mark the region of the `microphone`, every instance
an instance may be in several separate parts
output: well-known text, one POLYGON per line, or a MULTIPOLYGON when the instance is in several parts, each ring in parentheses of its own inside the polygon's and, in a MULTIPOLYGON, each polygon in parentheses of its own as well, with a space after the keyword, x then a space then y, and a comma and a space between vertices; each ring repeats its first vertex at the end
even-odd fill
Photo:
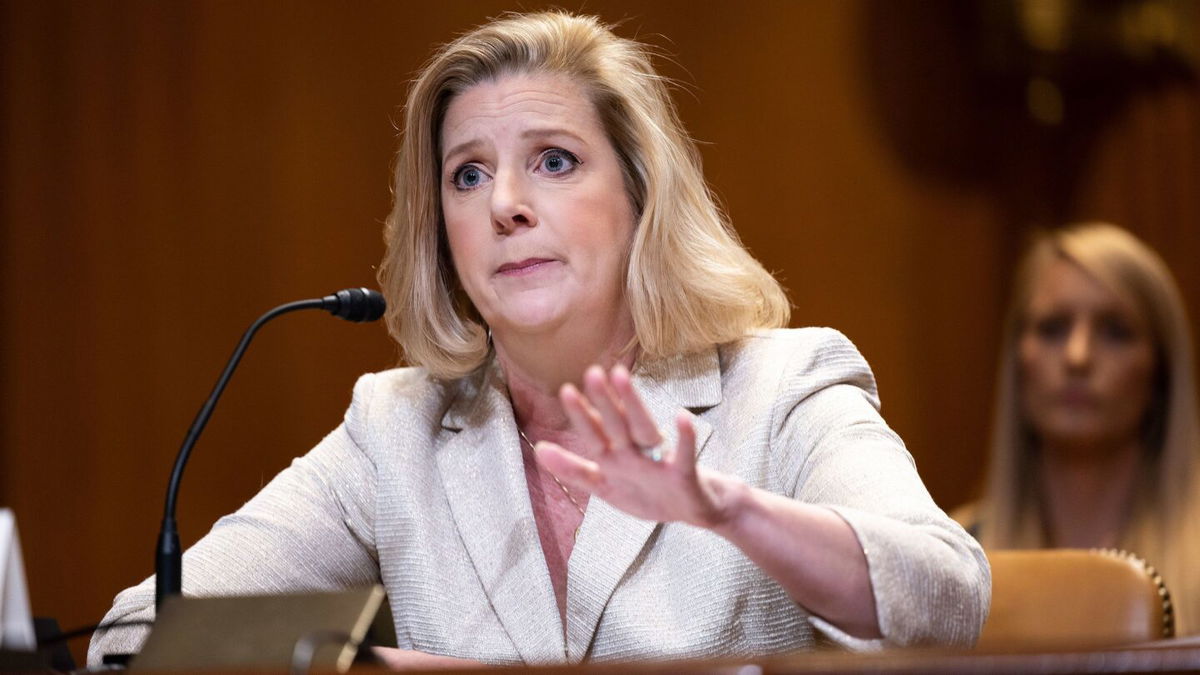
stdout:
POLYGON ((320 308, 325 310, 338 317, 353 322, 369 322, 377 320, 382 317, 386 309, 386 302, 382 294, 374 290, 363 288, 353 288, 342 290, 322 298, 320 308))
POLYGON ((167 489, 162 527, 159 534, 156 555, 156 610, 168 595, 180 595, 182 580, 182 554, 175 520, 176 502, 182 473, 193 447, 208 421, 233 372, 254 335, 263 324, 282 314, 305 309, 322 309, 340 318, 354 322, 372 322, 383 316, 387 303, 380 292, 365 288, 349 288, 320 298, 297 301, 278 306, 259 317, 243 335, 208 398, 200 410, 188 431, 177 456, 167 489))

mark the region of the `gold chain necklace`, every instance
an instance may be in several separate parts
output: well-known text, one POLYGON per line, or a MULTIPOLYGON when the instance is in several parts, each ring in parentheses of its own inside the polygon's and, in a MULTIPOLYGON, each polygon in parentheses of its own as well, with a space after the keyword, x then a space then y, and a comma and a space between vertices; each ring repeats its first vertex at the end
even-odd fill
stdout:
MULTIPOLYGON (((582 517, 585 516, 585 510, 579 503, 565 485, 551 472, 547 471, 556 484, 557 484, 582 517)), ((518 432, 522 440, 530 447, 531 451, 536 452, 534 444, 518 425, 518 432)), ((582 523, 574 529, 573 537, 577 540, 582 523)), ((536 463, 536 456, 534 460, 536 463)))

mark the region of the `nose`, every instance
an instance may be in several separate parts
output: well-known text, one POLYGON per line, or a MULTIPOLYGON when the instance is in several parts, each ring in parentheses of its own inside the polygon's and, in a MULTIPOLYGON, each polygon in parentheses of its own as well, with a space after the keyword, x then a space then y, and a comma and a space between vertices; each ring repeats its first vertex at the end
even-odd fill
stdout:
POLYGON ((1092 331, 1086 321, 1077 321, 1073 325, 1067 339, 1065 356, 1068 367, 1074 370, 1084 370, 1090 365, 1093 348, 1092 343, 1092 331))
POLYGON ((491 196, 491 213, 494 230, 498 235, 510 235, 520 227, 536 227, 537 219, 529 199, 529 194, 525 180, 521 174, 514 172, 503 172, 494 178, 491 196))

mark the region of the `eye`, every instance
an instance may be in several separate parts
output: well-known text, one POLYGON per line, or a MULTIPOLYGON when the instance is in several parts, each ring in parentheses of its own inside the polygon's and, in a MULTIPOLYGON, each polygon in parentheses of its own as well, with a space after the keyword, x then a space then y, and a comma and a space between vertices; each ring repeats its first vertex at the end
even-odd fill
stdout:
POLYGON ((1116 344, 1129 342, 1133 339, 1135 332, 1132 326, 1126 321, 1119 316, 1102 316, 1096 325, 1097 334, 1106 341, 1116 344))
POLYGON ((471 190, 483 184, 488 178, 487 174, 475 164, 467 164, 458 168, 452 176, 451 181, 456 189, 461 190, 471 190))
POLYGON ((1067 316, 1061 315, 1051 315, 1038 318, 1033 322, 1032 327, 1034 334, 1040 338, 1048 341, 1062 339, 1067 335, 1070 329, 1070 320, 1067 316))
POLYGON ((553 148, 544 152, 539 159, 538 169, 552 175, 559 175, 568 173, 572 171, 581 163, 577 157, 571 152, 558 148, 553 148))

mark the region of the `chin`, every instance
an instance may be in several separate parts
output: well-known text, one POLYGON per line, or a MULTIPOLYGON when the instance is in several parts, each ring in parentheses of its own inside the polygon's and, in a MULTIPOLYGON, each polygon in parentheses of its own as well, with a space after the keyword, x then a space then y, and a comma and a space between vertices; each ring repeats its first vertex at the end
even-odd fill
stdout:
POLYGON ((551 329, 563 323, 566 319, 563 311, 556 307, 525 307, 519 312, 511 312, 502 317, 498 323, 492 325, 505 325, 517 331, 522 332, 551 329))
POLYGON ((1072 454, 1091 454, 1109 449, 1114 447, 1114 441, 1127 436, 1113 429, 1110 424, 1098 421, 1063 420, 1045 426, 1041 435, 1054 446, 1072 449, 1072 454))

